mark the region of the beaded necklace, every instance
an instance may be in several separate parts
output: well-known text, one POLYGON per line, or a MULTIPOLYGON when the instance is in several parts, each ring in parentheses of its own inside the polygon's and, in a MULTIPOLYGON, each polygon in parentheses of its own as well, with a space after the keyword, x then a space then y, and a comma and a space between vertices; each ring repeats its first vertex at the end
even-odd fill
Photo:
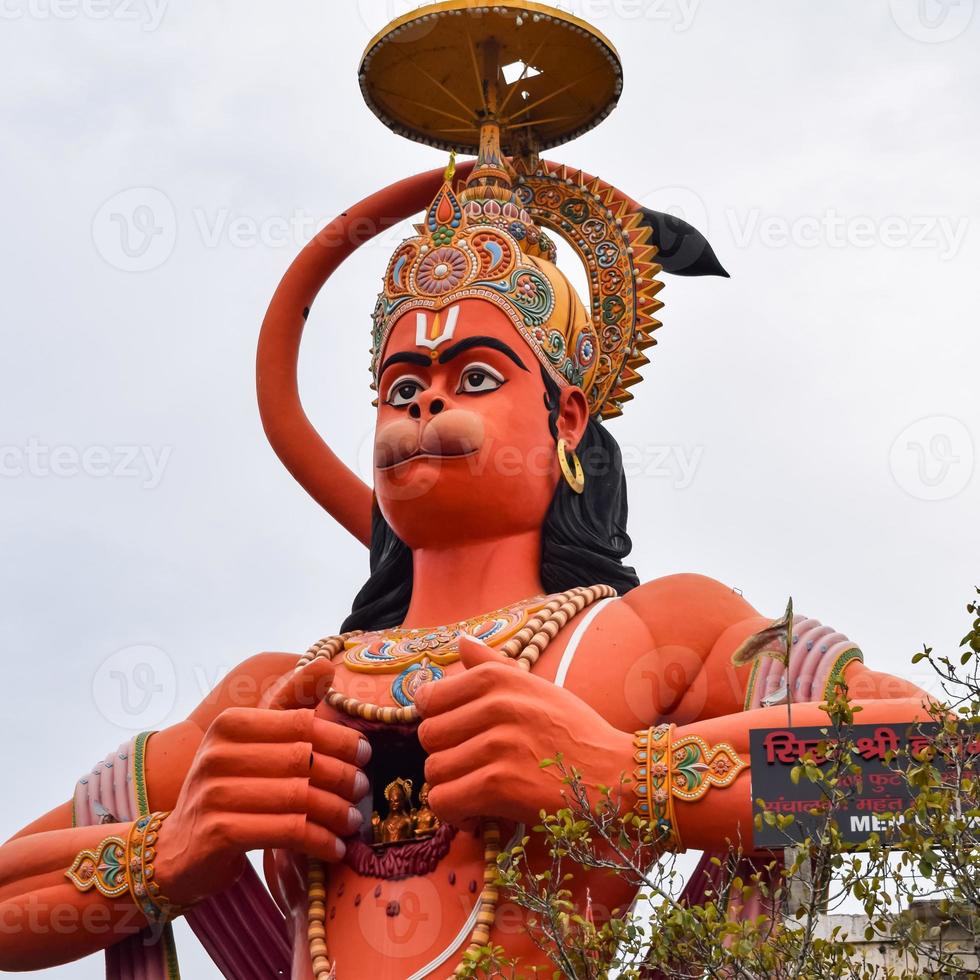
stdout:
MULTIPOLYGON (((321 639, 311 646, 297 666, 304 666, 318 658, 332 659, 343 650, 359 652, 369 647, 380 651, 389 670, 406 670, 405 659, 410 659, 409 667, 420 666, 427 659, 421 648, 428 649, 432 660, 441 655, 445 664, 458 658, 458 637, 472 626, 503 618, 510 622, 516 617, 521 622, 516 631, 509 629, 505 640, 496 633, 497 647, 525 670, 531 670, 543 652, 564 626, 584 609, 603 599, 617 595, 607 584, 572 589, 550 597, 528 600, 513 607, 437 630, 394 630, 376 634, 350 633, 321 639), (383 650, 377 645, 379 636, 401 647, 395 656, 390 648, 383 650)), ((496 881, 496 862, 501 850, 501 833, 497 820, 484 819, 481 826, 484 843, 484 885, 478 901, 479 910, 463 959, 453 972, 452 977, 460 976, 464 969, 465 954, 488 944, 499 897, 496 881)), ((307 880, 309 949, 315 980, 334 980, 336 975, 329 959, 326 937, 326 896, 327 874, 323 863, 311 858, 308 862, 307 880)), ((370 704, 331 690, 325 699, 330 706, 352 717, 384 724, 412 724, 420 719, 414 703, 400 703, 398 707, 370 704)))

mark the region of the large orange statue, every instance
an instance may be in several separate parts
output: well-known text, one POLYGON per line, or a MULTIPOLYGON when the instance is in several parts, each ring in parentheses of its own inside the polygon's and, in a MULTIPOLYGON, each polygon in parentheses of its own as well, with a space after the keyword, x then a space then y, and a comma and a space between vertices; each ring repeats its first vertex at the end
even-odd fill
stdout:
MULTIPOLYGON (((530 0, 477 8, 464 0, 448 0, 396 21, 370 44, 361 65, 361 90, 380 119, 402 135, 476 155, 476 163, 404 179, 346 211, 300 253, 272 300, 258 344, 258 397, 267 434, 286 466, 324 508, 370 549, 371 572, 340 632, 315 643, 305 655, 263 653, 246 660, 182 723, 124 745, 79 782, 73 800, 40 817, 0 849, 0 969, 37 969, 106 949, 111 977, 175 977, 178 969, 168 920, 184 914, 226 976, 399 980, 452 975, 467 949, 493 941, 528 967, 545 962, 493 879, 495 855, 527 824, 562 805, 562 783, 538 762, 560 752, 592 787, 633 778, 630 804, 660 821, 669 847, 717 850, 752 837, 753 799, 748 743, 750 729, 784 724, 787 692, 793 693, 795 724, 821 724, 820 700, 842 678, 869 722, 917 718, 922 693, 910 684, 866 669, 856 644, 816 620, 796 617, 790 674, 774 659, 736 667, 732 652, 771 623, 731 589, 699 575, 680 574, 642 584, 627 564, 626 489, 619 451, 606 422, 620 414, 654 343, 660 272, 723 274, 706 242, 689 226, 645 209, 607 183, 537 156, 603 120, 619 97, 622 70, 613 46, 587 24, 530 0), (423 212, 421 223, 390 259, 373 318, 372 368, 377 402, 373 492, 334 456, 306 419, 297 395, 296 362, 305 319, 319 289, 371 226, 423 212), (557 265, 555 235, 585 263, 591 293, 584 305, 557 265), (245 858, 262 850, 272 899, 245 858)), ((631 902, 630 889, 612 876, 583 874, 574 887, 597 916, 631 902)))

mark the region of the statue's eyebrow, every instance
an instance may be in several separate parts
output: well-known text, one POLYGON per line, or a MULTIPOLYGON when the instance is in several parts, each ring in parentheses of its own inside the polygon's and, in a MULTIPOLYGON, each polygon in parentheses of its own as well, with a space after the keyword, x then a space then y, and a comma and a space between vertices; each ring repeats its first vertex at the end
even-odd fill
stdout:
POLYGON ((475 348, 488 348, 498 351, 506 356, 525 372, 529 370, 517 353, 503 341, 490 336, 475 336, 473 337, 465 338, 445 350, 438 358, 440 364, 445 364, 460 354, 475 348))
POLYGON ((384 361, 378 374, 379 377, 384 374, 387 368, 395 364, 404 363, 424 367, 431 367, 432 361, 430 357, 416 352, 399 352, 390 356, 384 361))

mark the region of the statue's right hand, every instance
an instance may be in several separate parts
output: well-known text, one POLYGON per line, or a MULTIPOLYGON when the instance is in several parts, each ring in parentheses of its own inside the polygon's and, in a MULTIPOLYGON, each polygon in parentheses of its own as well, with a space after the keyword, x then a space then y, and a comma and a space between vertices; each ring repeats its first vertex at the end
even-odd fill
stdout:
POLYGON ((332 681, 333 665, 321 659, 301 668, 274 689, 260 708, 231 707, 220 713, 205 733, 174 809, 161 828, 157 845, 156 876, 163 894, 174 904, 184 907, 230 886, 243 871, 247 851, 275 847, 304 853, 327 862, 338 862, 346 852, 342 839, 361 828, 362 816, 353 805, 365 796, 370 786, 362 768, 370 758, 370 744, 355 731, 315 716, 314 706, 332 681))

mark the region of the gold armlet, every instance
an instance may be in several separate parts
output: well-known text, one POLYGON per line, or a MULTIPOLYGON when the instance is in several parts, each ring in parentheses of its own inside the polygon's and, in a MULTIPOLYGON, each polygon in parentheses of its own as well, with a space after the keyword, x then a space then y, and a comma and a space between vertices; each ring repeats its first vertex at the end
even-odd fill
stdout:
POLYGON ((84 849, 76 857, 65 875, 80 892, 87 892, 93 888, 106 897, 113 898, 129 893, 148 921, 155 924, 168 921, 180 914, 180 910, 163 895, 156 881, 154 864, 159 829, 168 813, 152 813, 133 823, 127 840, 117 836, 107 837, 94 849, 84 849))
POLYGON ((688 735, 674 741, 674 725, 665 724, 634 734, 635 790, 638 800, 637 811, 655 826, 666 849, 682 852, 683 847, 676 818, 674 803, 676 798, 690 803, 699 800, 713 787, 728 787, 748 765, 727 742, 711 746, 697 735, 688 735))
POLYGON ((71 866, 64 874, 80 892, 87 892, 94 888, 104 896, 112 898, 117 897, 129 891, 129 882, 126 858, 126 840, 115 836, 104 838, 95 849, 84 849, 75 858, 71 866))

